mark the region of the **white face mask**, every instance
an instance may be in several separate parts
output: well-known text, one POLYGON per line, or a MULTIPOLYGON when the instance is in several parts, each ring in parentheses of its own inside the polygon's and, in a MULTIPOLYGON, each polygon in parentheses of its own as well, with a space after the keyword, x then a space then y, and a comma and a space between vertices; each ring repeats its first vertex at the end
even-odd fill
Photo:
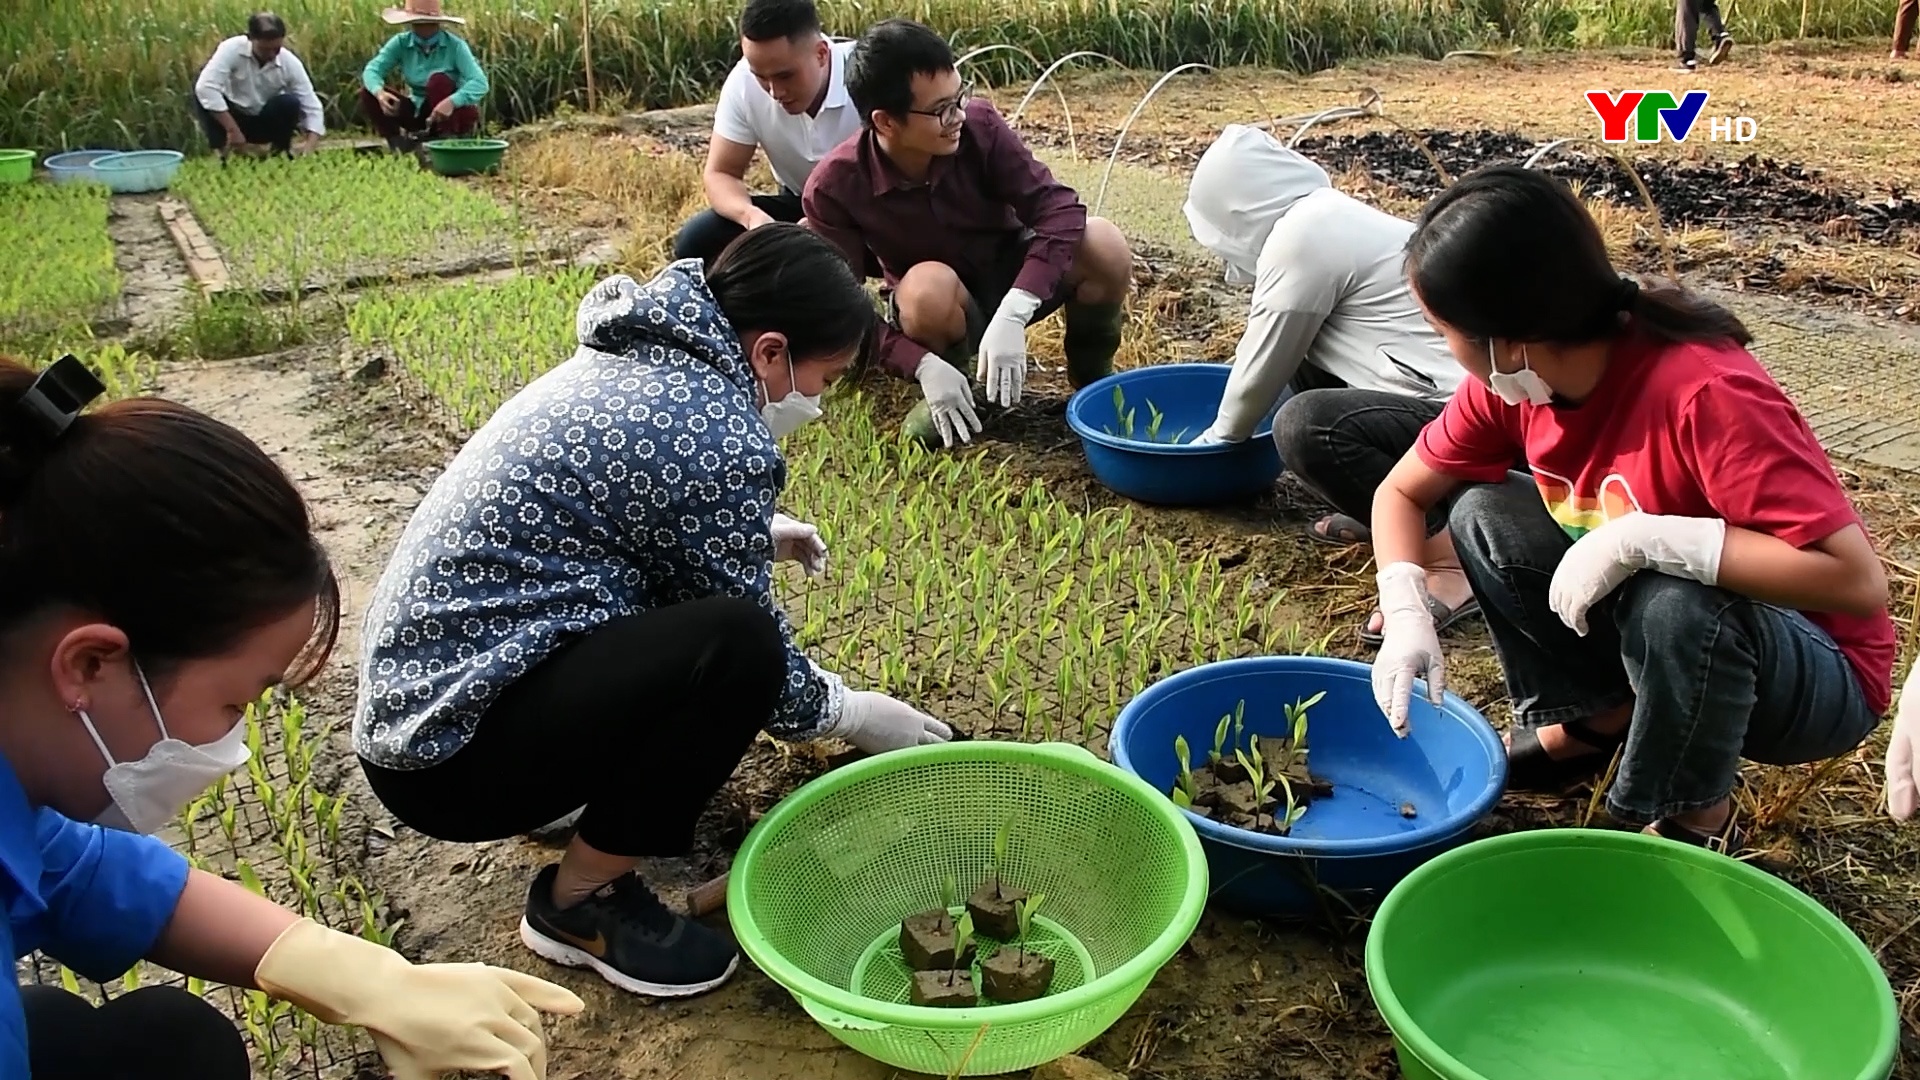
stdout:
MULTIPOLYGON (((794 381, 792 361, 789 357, 790 392, 779 401, 767 401, 760 410, 762 418, 776 439, 781 439, 822 415, 819 395, 811 396, 800 394, 794 381)), ((763 382, 763 397, 771 397, 763 382)))
POLYGON ((95 820, 95 824, 148 835, 160 830, 215 782, 245 765, 250 758, 245 722, 237 723, 223 738, 201 747, 170 737, 143 671, 135 668, 161 736, 140 760, 116 763, 85 709, 75 710, 108 765, 102 780, 112 802, 95 820))
POLYGON ((1552 390, 1531 367, 1523 345, 1522 352, 1522 369, 1516 372, 1504 373, 1499 371, 1493 343, 1490 338, 1488 346, 1491 371, 1488 381, 1489 387, 1507 404, 1511 406, 1526 402, 1538 406, 1544 406, 1552 400, 1552 390))

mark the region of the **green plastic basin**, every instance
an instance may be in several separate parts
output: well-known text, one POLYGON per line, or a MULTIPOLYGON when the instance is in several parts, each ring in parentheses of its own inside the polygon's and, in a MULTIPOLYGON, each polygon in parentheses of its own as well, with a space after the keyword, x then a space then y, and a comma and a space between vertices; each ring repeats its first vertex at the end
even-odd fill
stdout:
POLYGON ((1413 1080, 1887 1080, 1899 1038, 1895 1001, 1887 978, 1861 940, 1812 898, 1760 870, 1704 849, 1641 834, 1587 829, 1561 829, 1513 834, 1459 847, 1416 869, 1389 893, 1373 923, 1365 950, 1365 971, 1377 1007, 1393 1032, 1403 1073, 1413 1080))
POLYGON ((457 138, 436 140, 425 143, 433 171, 444 176, 458 176, 490 171, 497 168, 509 144, 504 140, 481 138, 457 138))
POLYGON ((15 184, 28 182, 31 178, 36 155, 36 151, 24 149, 0 149, 0 184, 15 184))

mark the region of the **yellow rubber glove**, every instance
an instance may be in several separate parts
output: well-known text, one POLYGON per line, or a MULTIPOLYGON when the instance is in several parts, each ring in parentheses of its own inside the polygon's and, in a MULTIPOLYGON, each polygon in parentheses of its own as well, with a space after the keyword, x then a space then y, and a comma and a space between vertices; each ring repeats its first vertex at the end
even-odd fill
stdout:
POLYGON ((570 1016, 583 1010, 585 1004, 570 991, 527 974, 481 964, 413 964, 393 950, 304 919, 288 928, 265 953, 255 971, 256 984, 265 992, 306 1010, 324 1022, 365 1027, 397 1080, 437 1080, 444 1073, 464 1071, 505 1075, 513 1080, 545 1080, 546 1048, 539 1012, 570 1016))

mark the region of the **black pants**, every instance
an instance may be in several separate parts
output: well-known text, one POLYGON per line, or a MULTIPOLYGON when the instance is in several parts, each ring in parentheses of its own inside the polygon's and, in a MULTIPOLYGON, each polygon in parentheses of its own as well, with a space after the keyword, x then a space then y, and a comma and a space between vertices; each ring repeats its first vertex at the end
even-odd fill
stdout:
POLYGON ((718 596, 616 619, 558 649, 500 695, 479 720, 473 739, 450 759, 422 770, 394 771, 361 761, 375 795, 402 823, 436 839, 469 844, 522 835, 585 806, 576 835, 598 851, 621 856, 676 856, 691 850, 697 819, 771 716, 788 677, 786 644, 772 615, 752 601, 718 596))
POLYGON ((29 985, 20 988, 27 1035, 31 1080, 247 1080, 252 1074, 247 1049, 234 1022, 198 997, 178 987, 145 987, 116 997, 99 1007, 58 987, 29 985))
POLYGON ((1717 0, 1677 0, 1675 22, 1676 43, 1679 59, 1685 63, 1696 60, 1696 45, 1699 26, 1704 20, 1712 41, 1717 42, 1727 34, 1720 12, 1717 0))
MULTIPOLYGON (((282 93, 268 100, 257 114, 246 114, 227 102, 227 110, 249 143, 270 144, 274 152, 290 152, 292 141, 303 115, 301 103, 293 93, 282 93)), ((222 124, 194 96, 189 95, 190 108, 202 128, 211 149, 222 150, 228 145, 228 133, 222 124)))
MULTIPOLYGON (((1337 380, 1303 364, 1293 383, 1294 395, 1276 413, 1273 434, 1283 465, 1340 512, 1364 524, 1370 522, 1374 493, 1391 470, 1414 444, 1422 427, 1441 414, 1443 404, 1406 395, 1323 385, 1337 380)), ((1446 525, 1446 507, 1438 506, 1428 513, 1428 532, 1430 536, 1446 525)))
MULTIPOLYGON (((709 267, 730 242, 745 232, 744 227, 708 208, 684 222, 675 238, 672 255, 675 259, 698 258, 709 267)), ((792 223, 800 221, 804 215, 801 195, 784 189, 777 194, 752 196, 753 205, 777 221, 792 223)))

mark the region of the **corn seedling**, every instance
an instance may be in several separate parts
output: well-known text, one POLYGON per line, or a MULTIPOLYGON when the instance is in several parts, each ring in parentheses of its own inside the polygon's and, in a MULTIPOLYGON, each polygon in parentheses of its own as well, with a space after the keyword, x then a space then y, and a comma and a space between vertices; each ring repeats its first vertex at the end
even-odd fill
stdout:
POLYGON ((0 220, 6 221, 6 258, 0 261, 0 337, 10 340, 55 331, 74 323, 84 323, 109 313, 119 297, 121 281, 108 231, 108 192, 103 186, 90 184, 55 185, 38 183, 0 187, 0 220))
POLYGON ((1012 823, 1012 817, 1003 821, 996 832, 993 842, 993 863, 992 870, 996 900, 1002 897, 1002 876, 1006 861, 1012 823))
POLYGON ((1294 703, 1284 706, 1287 730, 1291 733, 1280 762, 1280 772, 1285 773, 1297 762, 1304 763, 1308 753, 1306 741, 1308 719, 1307 710, 1324 698, 1326 692, 1322 691, 1303 701, 1298 699, 1294 703))
POLYGON ((1183 736, 1176 736, 1174 744, 1179 767, 1178 777, 1172 795, 1173 801, 1183 808, 1191 808, 1196 791, 1190 764, 1189 745, 1183 736))
POLYGON ((956 922, 953 941, 954 967, 948 970, 948 986, 953 985, 954 979, 961 966, 960 958, 965 956, 966 946, 971 942, 974 932, 974 923, 971 913, 963 913, 956 922))
POLYGON ((1045 893, 1036 893, 1029 897, 1017 900, 1014 904, 1019 931, 1018 940, 1021 957, 1023 961, 1027 954, 1027 941, 1033 917, 1045 898, 1045 893))
POLYGON ((188 161, 174 184, 223 253, 233 283, 242 289, 271 291, 296 296, 312 288, 340 287, 360 281, 401 278, 470 261, 516 237, 516 215, 471 186, 448 182, 420 169, 409 157, 321 154, 295 161, 279 158, 223 164, 207 157, 188 161))
POLYGON ((1136 421, 1137 409, 1127 407, 1123 387, 1116 385, 1112 392, 1115 415, 1120 428, 1116 431, 1114 425, 1103 425, 1103 430, 1108 434, 1131 440, 1159 443, 1163 442, 1170 445, 1183 443, 1190 428, 1183 428, 1169 438, 1162 439, 1159 434, 1164 421, 1164 413, 1155 406, 1151 399, 1145 399, 1145 405, 1149 412, 1149 423, 1136 434, 1136 421))

